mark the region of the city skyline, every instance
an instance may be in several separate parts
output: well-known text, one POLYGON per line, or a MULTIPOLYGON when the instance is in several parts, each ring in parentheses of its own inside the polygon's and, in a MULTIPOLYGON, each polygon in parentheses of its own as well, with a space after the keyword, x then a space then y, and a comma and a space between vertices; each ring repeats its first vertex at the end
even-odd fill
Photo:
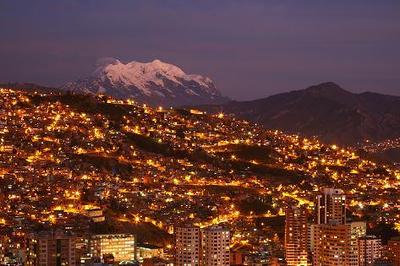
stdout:
POLYGON ((400 48, 400 1, 356 0, 352 1, 228 0, 183 1, 179 0, 60 0, 0 1, 0 266, 316 266, 400 266, 400 48))

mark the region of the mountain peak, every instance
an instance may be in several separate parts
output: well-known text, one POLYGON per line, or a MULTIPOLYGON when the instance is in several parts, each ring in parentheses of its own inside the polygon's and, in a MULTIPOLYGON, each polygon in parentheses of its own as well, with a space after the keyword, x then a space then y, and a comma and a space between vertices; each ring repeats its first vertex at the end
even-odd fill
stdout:
POLYGON ((121 63, 118 59, 111 57, 102 57, 104 58, 99 58, 96 62, 96 67, 101 67, 111 64, 117 64, 121 63))
POLYGON ((311 86, 304 90, 314 92, 346 92, 349 93, 337 84, 333 82, 326 82, 311 86))
POLYGON ((98 59, 96 64, 97 68, 90 77, 66 84, 63 88, 72 91, 96 94, 99 93, 106 94, 118 98, 134 98, 147 103, 159 105, 191 105, 220 102, 225 100, 220 93, 215 87, 214 83, 210 78, 196 74, 186 74, 182 69, 175 65, 164 62, 159 59, 155 59, 149 62, 143 62, 133 61, 125 63, 115 58, 109 57, 98 59))
POLYGON ((330 81, 326 82, 324 82, 317 85, 315 86, 327 87, 334 88, 338 89, 337 88, 341 89, 341 88, 337 83, 330 81))
POLYGON ((353 95, 352 93, 344 89, 337 84, 333 82, 325 82, 315 85, 314 85, 303 90, 306 95, 310 95, 320 97, 329 98, 339 100, 337 99, 342 99, 345 97, 349 97, 353 95))

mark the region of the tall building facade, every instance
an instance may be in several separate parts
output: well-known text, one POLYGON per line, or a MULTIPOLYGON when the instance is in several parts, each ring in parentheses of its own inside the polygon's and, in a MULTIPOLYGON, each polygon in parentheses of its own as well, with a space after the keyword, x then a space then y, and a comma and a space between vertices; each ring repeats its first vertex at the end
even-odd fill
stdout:
POLYGON ((218 227, 212 227, 204 229, 202 233, 203 258, 203 265, 208 266, 230 266, 230 231, 225 228, 216 226, 218 227))
POLYGON ((393 238, 388 241, 387 250, 388 248, 388 257, 393 266, 400 266, 400 238, 393 238))
POLYGON ((346 198, 343 191, 341 189, 329 188, 323 188, 323 195, 318 195, 316 201, 316 224, 345 224, 346 220, 346 198))
POLYGON ((314 265, 319 266, 330 266, 345 265, 348 260, 346 251, 349 247, 349 241, 344 241, 348 235, 348 226, 344 225, 339 225, 319 224, 314 227, 314 242, 313 261, 314 265))
POLYGON ((95 257, 102 259, 106 256, 112 255, 116 262, 126 261, 130 261, 135 260, 136 247, 136 243, 135 236, 131 234, 98 234, 96 235, 92 235, 90 239, 90 252, 94 258, 95 257))
POLYGON ((312 235, 311 248, 313 255, 313 261, 314 265, 323 266, 359 266, 359 238, 366 236, 366 222, 356 222, 346 223, 346 198, 343 191, 339 189, 329 188, 324 188, 322 194, 316 197, 315 214, 315 223, 311 228, 312 235))
POLYGON ((201 233, 200 228, 192 226, 185 227, 175 227, 175 266, 199 266, 201 263, 201 233))
POLYGON ((323 266, 359 266, 358 255, 358 239, 366 235, 366 224, 363 222, 355 222, 352 223, 336 225, 332 224, 322 224, 314 226, 314 253, 313 255, 314 265, 323 266))
POLYGON ((189 226, 185 227, 175 227, 175 265, 180 266, 196 266, 200 265, 215 266, 228 266, 230 261, 230 231, 222 227, 216 226, 201 229, 198 227, 189 226))
POLYGON ((381 258, 382 254, 382 246, 381 239, 378 238, 374 236, 364 236, 366 237, 359 238, 358 241, 359 263, 360 266, 367 266, 374 265, 377 260, 381 258))
POLYGON ((53 232, 45 232, 37 234, 37 260, 36 264, 39 266, 57 266, 68 265, 72 266, 76 265, 75 246, 76 241, 76 237, 70 234, 65 233, 61 231, 57 231, 53 232))
POLYGON ((285 232, 285 253, 286 261, 288 266, 303 266, 310 265, 308 258, 308 239, 309 241, 307 218, 307 210, 302 207, 291 206, 286 209, 285 232))
POLYGON ((350 249, 349 253, 350 263, 349 265, 359 265, 359 251, 358 240, 366 236, 366 222, 360 222, 353 222, 349 223, 350 227, 350 249))

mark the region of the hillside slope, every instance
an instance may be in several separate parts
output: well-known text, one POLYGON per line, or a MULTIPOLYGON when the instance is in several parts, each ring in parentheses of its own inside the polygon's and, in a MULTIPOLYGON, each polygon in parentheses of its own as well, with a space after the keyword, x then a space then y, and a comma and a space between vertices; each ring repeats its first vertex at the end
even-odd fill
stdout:
POLYGON ((270 129, 278 129, 292 133, 299 133, 306 136, 316 136, 325 142, 344 144, 353 144, 367 140, 377 141, 400 136, 400 97, 384 95, 368 92, 357 94, 346 91, 333 82, 327 82, 301 90, 293 91, 272 96, 267 98, 244 102, 230 102, 222 105, 201 107, 207 111, 232 113, 243 119, 259 123, 270 129))

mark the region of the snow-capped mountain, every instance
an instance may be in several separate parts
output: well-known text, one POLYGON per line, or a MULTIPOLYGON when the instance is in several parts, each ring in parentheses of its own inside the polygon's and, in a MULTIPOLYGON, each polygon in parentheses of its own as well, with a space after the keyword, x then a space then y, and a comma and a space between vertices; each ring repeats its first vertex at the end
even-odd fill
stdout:
POLYGON ((119 98, 133 98, 139 101, 155 105, 173 106, 192 105, 224 102, 228 99, 221 96, 220 92, 216 89, 214 83, 210 78, 194 74, 187 74, 177 66, 156 60, 146 63, 133 61, 126 64, 114 58, 105 58, 98 61, 96 70, 89 77, 68 83, 62 87, 65 90, 94 94, 104 94, 119 98))

